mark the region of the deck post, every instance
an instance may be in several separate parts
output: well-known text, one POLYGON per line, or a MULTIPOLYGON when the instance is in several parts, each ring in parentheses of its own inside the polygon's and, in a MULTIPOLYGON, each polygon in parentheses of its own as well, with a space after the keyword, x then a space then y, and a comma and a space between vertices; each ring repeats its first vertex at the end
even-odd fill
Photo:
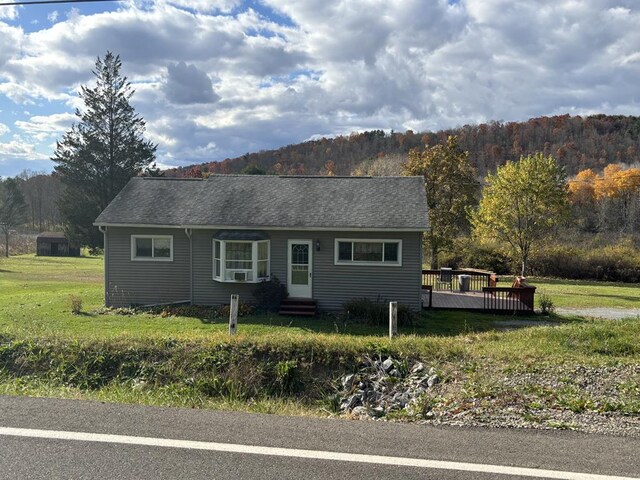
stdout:
POLYGON ((397 308, 398 302, 394 301, 389 303, 389 338, 393 338, 397 333, 397 308))
POLYGON ((238 306, 239 304, 239 294, 232 294, 231 297, 230 309, 229 324, 229 335, 231 336, 236 335, 237 331, 238 306))

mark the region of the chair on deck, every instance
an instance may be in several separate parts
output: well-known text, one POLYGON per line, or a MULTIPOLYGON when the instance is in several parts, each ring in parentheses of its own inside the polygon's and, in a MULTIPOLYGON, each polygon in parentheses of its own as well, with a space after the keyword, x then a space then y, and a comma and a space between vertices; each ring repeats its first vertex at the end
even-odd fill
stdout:
POLYGON ((440 275, 436 282, 437 289, 440 289, 440 286, 444 286, 444 288, 452 291, 452 268, 440 268, 440 275))

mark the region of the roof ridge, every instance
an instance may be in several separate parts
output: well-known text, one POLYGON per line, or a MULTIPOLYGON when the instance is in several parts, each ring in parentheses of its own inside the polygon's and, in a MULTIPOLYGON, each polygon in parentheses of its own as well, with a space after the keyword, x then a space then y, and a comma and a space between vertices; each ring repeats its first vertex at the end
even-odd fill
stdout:
POLYGON ((155 177, 137 176, 132 178, 148 181, 204 181, 214 177, 234 178, 238 177, 245 178, 260 178, 305 179, 391 179, 421 178, 421 176, 389 175, 375 176, 368 175, 364 176, 336 175, 275 175, 271 174, 263 175, 237 174, 211 174, 204 178, 180 177, 155 177))
POLYGON ((141 176, 137 176, 132 178, 133 179, 138 179, 147 181, 150 180, 156 181, 159 180, 168 181, 166 180, 177 181, 201 181, 205 179, 201 178, 196 178, 174 177, 151 177, 141 176))

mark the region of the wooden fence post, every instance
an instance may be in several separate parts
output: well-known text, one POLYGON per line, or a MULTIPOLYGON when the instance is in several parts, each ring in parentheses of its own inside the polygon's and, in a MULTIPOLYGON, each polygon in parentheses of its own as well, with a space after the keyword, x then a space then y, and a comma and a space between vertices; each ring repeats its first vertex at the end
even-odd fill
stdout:
POLYGON ((398 302, 394 301, 389 303, 389 337, 392 338, 397 334, 397 308, 398 302))
POLYGON ((231 297, 230 309, 229 326, 229 335, 234 336, 237 332, 237 321, 238 315, 239 295, 233 294, 231 297))

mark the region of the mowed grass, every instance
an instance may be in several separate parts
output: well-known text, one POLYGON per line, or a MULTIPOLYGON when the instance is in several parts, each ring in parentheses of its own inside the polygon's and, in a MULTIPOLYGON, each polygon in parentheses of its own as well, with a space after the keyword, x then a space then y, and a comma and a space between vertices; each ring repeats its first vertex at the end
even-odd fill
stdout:
POLYGON ((530 277, 528 283, 537 287, 536 294, 543 293, 550 295, 556 307, 577 308, 595 308, 599 307, 618 308, 640 308, 640 284, 588 281, 590 280, 571 280, 538 278, 530 277))
MULTIPOLYGON (((33 255, 23 255, 0 260, 0 329, 9 332, 17 332, 41 336, 48 335, 93 338, 107 338, 123 336, 160 337, 170 335, 184 337, 212 337, 227 332, 227 318, 217 318, 212 323, 198 318, 156 315, 149 313, 138 313, 130 315, 108 314, 104 308, 103 259, 99 257, 66 258, 62 257, 37 257, 33 255), (71 313, 71 294, 82 299, 82 311, 78 316, 71 313)), ((274 314, 255 314, 239 318, 239 332, 244 335, 260 336, 310 334, 347 334, 361 336, 385 336, 388 329, 354 324, 343 324, 337 315, 326 315, 312 319, 285 317, 274 314)), ((492 330, 504 317, 463 312, 429 312, 420 316, 414 326, 401 328, 401 333, 408 335, 451 335, 492 330)))
MULTIPOLYGON (((556 357, 587 358, 595 352, 599 355, 626 357, 634 348, 629 347, 627 339, 640 338, 640 322, 632 320, 621 322, 588 321, 577 318, 552 318, 554 328, 534 327, 549 325, 548 319, 537 316, 511 318, 507 316, 458 311, 428 311, 422 313, 414 326, 400 328, 400 338, 387 341, 387 328, 342 323, 339 316, 327 315, 310 319, 287 317, 271 314, 257 314, 240 318, 238 341, 290 345, 297 342, 308 345, 316 342, 333 345, 336 350, 391 350, 448 357, 464 353, 502 357, 556 357), (511 332, 515 326, 519 321, 523 327, 511 332)), ((228 342, 227 319, 219 318, 210 323, 199 318, 155 315, 148 313, 121 315, 103 313, 103 258, 59 258, 25 255, 0 260, 0 332, 19 337, 51 337, 95 340, 106 339, 158 339, 171 338, 212 342, 228 342), (76 295, 83 300, 82 314, 71 314, 70 295, 76 295)), ((590 283, 589 294, 578 295, 584 287, 577 282, 537 280, 533 284, 551 295, 558 306, 607 306, 592 299, 625 297, 625 302, 614 306, 635 306, 634 299, 640 300, 637 286, 590 283), (570 303, 572 295, 560 296, 563 288, 576 292, 579 303, 570 303)))
MULTIPOLYGON (((640 318, 614 321, 559 317, 507 317, 457 311, 423 311, 415 326, 401 328, 398 338, 387 339, 387 328, 342 324, 337 316, 326 315, 311 319, 290 318, 266 313, 239 318, 239 334, 231 339, 227 332, 227 319, 221 318, 212 323, 189 317, 166 317, 144 313, 121 315, 100 313, 103 308, 103 267, 101 258, 50 258, 25 255, 0 260, 0 394, 80 398, 105 401, 253 411, 265 413, 325 415, 335 411, 335 384, 339 378, 360 368, 363 358, 391 358, 407 366, 417 359, 439 370, 448 389, 451 405, 473 405, 479 394, 497 399, 514 397, 511 385, 499 386, 514 372, 549 372, 551 383, 561 385, 571 382, 571 373, 584 366, 606 367, 614 370, 636 365, 640 356, 640 318), (70 294, 84 300, 80 315, 71 314, 70 294)), ((629 378, 629 400, 624 396, 615 410, 636 413, 638 406, 637 379, 629 378)), ((525 401, 543 403, 549 396, 541 379, 539 398, 527 393, 525 401)), ((600 291, 612 296, 610 285, 603 285, 600 291)))

